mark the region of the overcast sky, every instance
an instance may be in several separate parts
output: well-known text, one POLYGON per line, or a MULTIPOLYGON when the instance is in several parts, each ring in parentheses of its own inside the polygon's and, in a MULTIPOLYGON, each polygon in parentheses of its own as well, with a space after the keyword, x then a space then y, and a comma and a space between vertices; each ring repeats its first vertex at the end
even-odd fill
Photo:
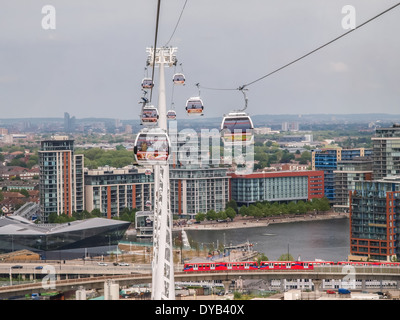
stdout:
MULTIPOLYGON (((146 73, 146 48, 154 45, 157 0, 0 0, 0 118, 27 117, 63 117, 65 111, 78 118, 91 117, 105 117, 122 119, 139 119, 139 101, 142 94, 140 84, 146 73), (42 7, 50 4, 56 9, 56 28, 47 30, 42 28, 42 7)), ((177 30, 169 44, 178 48, 177 56, 187 80, 186 86, 172 88, 172 75, 182 69, 166 68, 168 109, 173 104, 179 118, 187 118, 184 109, 187 98, 198 95, 196 83, 208 88, 235 88, 259 78, 346 32, 342 25, 342 6, 351 5, 356 9, 356 25, 360 24, 395 4, 399 0, 246 0, 188 0, 177 30)), ((400 36, 400 6, 334 43, 279 72, 248 87, 248 112, 253 115, 262 114, 359 113, 400 113, 400 36)), ((245 101, 239 91, 200 89, 207 117, 217 117, 243 106, 245 101)), ((161 0, 158 46, 164 46, 172 34, 186 0, 161 0)), ((153 104, 158 104, 157 84, 158 70, 156 70, 156 86, 153 92, 153 104)))

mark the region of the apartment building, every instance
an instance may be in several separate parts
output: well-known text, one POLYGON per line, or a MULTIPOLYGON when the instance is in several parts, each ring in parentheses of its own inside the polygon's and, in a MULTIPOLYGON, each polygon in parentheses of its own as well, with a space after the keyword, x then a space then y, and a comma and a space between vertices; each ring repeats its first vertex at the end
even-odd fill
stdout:
POLYGON ((306 201, 315 198, 320 198, 324 197, 324 171, 279 171, 277 172, 257 172, 245 175, 229 174, 231 178, 231 199, 235 200, 240 205, 247 205, 261 201, 278 201, 283 202, 304 200, 306 201))
POLYGON ((42 220, 46 222, 50 213, 65 214, 71 216, 73 212, 80 212, 84 210, 84 178, 83 174, 84 160, 84 155, 74 154, 74 140, 70 139, 66 136, 54 136, 50 139, 41 141, 41 147, 39 153, 39 164, 40 170, 39 179, 40 201, 40 209, 42 220))
POLYGON ((336 212, 349 212, 349 191, 355 191, 355 183, 358 181, 368 181, 372 180, 372 157, 354 157, 354 159, 350 160, 337 161, 337 170, 333 171, 334 175, 335 189, 335 203, 333 207, 336 212))
POLYGON ((390 176, 380 180, 356 182, 354 191, 350 193, 350 258, 352 260, 362 260, 366 261, 368 259, 390 261, 394 258, 399 259, 399 231, 397 227, 397 218, 400 213, 400 176, 390 176))
POLYGON ((99 209, 105 218, 119 217, 124 208, 142 210, 153 206, 153 197, 154 179, 153 174, 146 174, 146 170, 141 167, 128 166, 123 168, 104 167, 93 170, 87 170, 85 173, 85 209, 90 212, 94 209, 99 209))
POLYGON ((312 170, 324 170, 324 192, 326 197, 334 204, 336 200, 335 189, 335 176, 334 171, 337 170, 337 165, 338 161, 347 160, 351 160, 356 157, 371 156, 373 150, 362 148, 347 149, 337 148, 328 148, 322 149, 313 150, 312 155, 312 170))
POLYGON ((211 210, 218 212, 224 210, 229 199, 229 183, 230 177, 227 173, 227 168, 199 167, 195 168, 179 167, 174 168, 170 168, 170 188, 171 210, 173 214, 175 214, 194 217, 199 212, 205 213, 211 210))
POLYGON ((396 124, 391 127, 387 128, 377 128, 376 131, 375 136, 371 138, 373 145, 373 163, 374 179, 382 179, 383 177, 395 175, 400 175, 400 124, 396 124))

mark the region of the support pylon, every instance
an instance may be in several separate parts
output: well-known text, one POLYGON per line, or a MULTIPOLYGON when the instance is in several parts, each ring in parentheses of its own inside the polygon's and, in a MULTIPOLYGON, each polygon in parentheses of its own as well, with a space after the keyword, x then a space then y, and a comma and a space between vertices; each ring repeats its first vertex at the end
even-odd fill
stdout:
MULTIPOLYGON (((152 300, 175 300, 174 268, 173 261, 172 230, 172 215, 170 205, 169 164, 164 165, 154 165, 154 213, 153 246, 152 275, 152 300)), ((175 53, 177 48, 158 48, 155 50, 152 48, 148 48, 149 56, 148 62, 150 65, 154 62, 159 68, 159 97, 158 104, 159 120, 158 118, 159 127, 167 133, 167 117, 164 68, 172 66, 176 61, 175 53)))

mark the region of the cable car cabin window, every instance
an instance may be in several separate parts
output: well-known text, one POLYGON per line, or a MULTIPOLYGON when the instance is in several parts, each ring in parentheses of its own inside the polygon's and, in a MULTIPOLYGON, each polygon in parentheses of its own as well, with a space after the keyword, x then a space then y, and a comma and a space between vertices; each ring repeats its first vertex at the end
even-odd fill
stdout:
POLYGON ((146 78, 142 80, 142 88, 146 89, 150 89, 153 88, 154 84, 152 80, 153 79, 148 79, 146 78))
POLYGON ((168 139, 166 135, 158 134, 150 134, 142 133, 138 136, 135 147, 136 151, 135 154, 138 162, 163 162, 168 160, 169 150, 169 143, 168 139))
POLYGON ((176 112, 173 110, 169 110, 167 113, 167 118, 170 119, 176 119, 176 112))
POLYGON ((251 130, 254 128, 253 127, 249 118, 250 117, 245 117, 239 118, 241 117, 237 118, 225 118, 222 128, 228 130, 233 133, 237 130, 241 130, 242 132, 246 132, 246 130, 251 130))
POLYGON ((185 80, 185 78, 183 74, 176 74, 173 76, 173 80, 174 84, 184 84, 185 80))
POLYGON ((222 136, 224 143, 240 144, 244 142, 251 143, 253 139, 253 130, 254 128, 250 117, 246 115, 242 116, 231 116, 227 115, 223 120, 221 126, 222 136))
POLYGON ((186 104, 186 110, 189 115, 201 115, 204 109, 202 101, 199 99, 194 99, 192 100, 188 100, 186 104))
POLYGON ((153 107, 145 107, 142 112, 141 119, 143 123, 151 123, 156 124, 158 119, 159 118, 157 109, 153 107))

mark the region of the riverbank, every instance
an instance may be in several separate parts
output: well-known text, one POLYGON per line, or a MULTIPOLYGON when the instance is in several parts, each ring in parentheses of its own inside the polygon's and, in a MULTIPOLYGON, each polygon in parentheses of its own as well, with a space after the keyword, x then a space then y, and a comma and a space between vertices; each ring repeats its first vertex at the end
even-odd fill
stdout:
POLYGON ((208 221, 206 222, 196 223, 188 225, 174 226, 173 230, 178 231, 183 229, 186 230, 218 230, 235 229, 242 228, 265 227, 270 224, 287 223, 306 221, 324 220, 331 219, 341 219, 350 217, 348 213, 339 213, 331 211, 323 213, 315 214, 293 215, 285 215, 260 219, 254 218, 237 216, 234 221, 226 222, 212 222, 208 221))

